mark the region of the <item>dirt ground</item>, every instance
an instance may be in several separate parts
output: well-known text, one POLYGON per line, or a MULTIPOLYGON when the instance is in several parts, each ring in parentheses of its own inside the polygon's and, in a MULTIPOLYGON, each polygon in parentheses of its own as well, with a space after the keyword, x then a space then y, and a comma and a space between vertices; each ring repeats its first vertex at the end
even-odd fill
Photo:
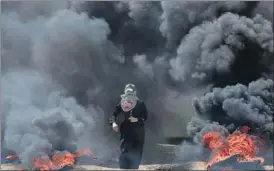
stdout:
MULTIPOLYGON (((180 164, 163 164, 145 165, 141 165, 139 169, 140 170, 181 170, 185 169, 198 170, 205 170, 205 162, 188 162, 190 163, 180 164)), ((104 167, 100 166, 90 165, 78 165, 72 170, 120 170, 122 169, 104 167)), ((1 170, 18 170, 18 169, 15 165, 9 164, 1 164, 1 170)), ((265 170, 269 170, 270 171, 274 169, 274 167, 272 166, 263 166, 265 170)))
MULTIPOLYGON (((160 160, 158 159, 159 160, 159 164, 144 164, 140 166, 139 170, 190 170, 206 170, 206 162, 201 161, 189 162, 177 164, 166 164, 170 162, 166 162, 165 164, 161 162, 161 160, 169 160, 173 160, 172 159, 174 152, 178 150, 179 146, 166 144, 157 144, 159 155, 157 155, 157 158, 163 158, 160 160), (162 157, 165 156, 164 158, 162 157)), ((76 166, 73 170, 122 170, 117 168, 117 166, 115 167, 116 166, 118 161, 112 161, 116 163, 114 163, 114 167, 108 166, 110 167, 105 167, 97 165, 85 165, 81 164, 77 165, 76 166)), ((21 169, 12 164, 1 164, 1 170, 16 170, 21 169)), ((274 169, 274 167, 270 165, 263 165, 260 170, 264 169, 269 171, 274 169)), ((233 170, 233 168, 228 167, 227 169, 229 170, 233 170)))

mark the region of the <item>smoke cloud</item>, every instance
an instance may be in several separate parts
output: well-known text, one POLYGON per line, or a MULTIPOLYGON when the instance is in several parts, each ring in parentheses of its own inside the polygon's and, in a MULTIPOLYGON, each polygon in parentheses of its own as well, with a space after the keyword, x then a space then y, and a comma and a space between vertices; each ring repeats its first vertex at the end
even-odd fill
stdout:
MULTIPOLYGON (((149 111, 147 145, 148 153, 154 153, 154 141, 162 140, 167 136, 189 136, 196 140, 200 133, 209 129, 233 130, 238 125, 247 124, 254 128, 261 127, 270 131, 273 127, 273 107, 272 103, 273 93, 272 65, 273 47, 273 11, 263 2, 173 2, 168 1, 154 2, 97 2, 79 1, 15 2, 1 1, 2 10, 1 21, 1 52, 2 66, 1 70, 2 126, 2 135, 3 151, 8 149, 18 153, 25 166, 37 155, 45 155, 44 150, 72 151, 84 146, 90 146, 106 161, 114 157, 108 152, 119 147, 107 124, 107 120, 119 98, 125 84, 130 83, 136 84, 138 96, 146 102, 149 111), (161 124, 169 125, 163 128, 161 124)), ((197 147, 196 156, 203 152, 197 147)))
MULTIPOLYGON (((170 73, 174 79, 182 81, 188 80, 190 78, 195 78, 209 80, 216 74, 221 75, 231 72, 231 66, 235 61, 236 55, 238 55, 241 50, 246 48, 245 39, 249 40, 256 44, 266 53, 273 53, 273 38, 272 23, 264 19, 262 16, 258 15, 251 19, 246 17, 240 17, 237 15, 230 13, 226 13, 213 22, 207 22, 190 30, 189 34, 185 36, 177 50, 177 56, 175 59, 171 59, 170 63, 172 68, 170 73)), ((265 59, 262 54, 261 58, 257 57, 258 62, 265 59)))
MULTIPOLYGON (((225 116, 221 117, 227 119, 226 121, 230 120, 229 119, 239 123, 245 123, 249 125, 256 124, 257 127, 264 127, 269 124, 273 121, 273 109, 272 105, 273 91, 273 81, 269 79, 260 79, 250 83, 248 87, 240 84, 233 86, 228 86, 224 88, 214 88, 211 92, 206 94, 202 97, 198 99, 195 99, 194 104, 196 111, 203 115, 208 115, 212 114, 210 119, 214 119, 218 118, 213 115, 221 115, 219 109, 217 114, 216 111, 213 106, 217 106, 221 108, 225 116)), ((223 122, 218 120, 216 121, 223 122)))
POLYGON ((4 117, 5 118, 4 147, 14 151, 15 153, 20 155, 20 158, 23 164, 27 164, 31 159, 44 152, 49 152, 53 149, 58 150, 69 150, 73 152, 77 149, 76 143, 78 138, 86 131, 90 131, 95 126, 93 117, 98 114, 102 114, 97 110, 93 111, 92 115, 84 108, 78 104, 74 97, 67 97, 62 94, 62 89, 57 85, 47 76, 32 70, 26 71, 19 70, 6 73, 2 77, 2 94, 4 117))

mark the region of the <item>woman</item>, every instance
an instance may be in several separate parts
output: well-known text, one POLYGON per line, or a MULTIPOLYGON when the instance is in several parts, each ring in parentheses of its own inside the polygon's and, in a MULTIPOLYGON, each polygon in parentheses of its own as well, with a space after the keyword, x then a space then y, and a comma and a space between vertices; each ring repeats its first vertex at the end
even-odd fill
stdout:
POLYGON ((121 169, 138 169, 141 162, 144 142, 145 138, 145 132, 144 123, 147 119, 147 111, 146 106, 143 101, 140 100, 136 95, 136 90, 135 85, 131 84, 127 84, 125 87, 124 92, 121 96, 121 100, 116 106, 111 118, 112 127, 115 132, 120 132, 121 137, 120 138, 121 142, 120 146, 121 152, 119 159, 119 164, 121 169), (116 121, 118 115, 122 115, 124 119, 121 124, 117 124, 116 121))

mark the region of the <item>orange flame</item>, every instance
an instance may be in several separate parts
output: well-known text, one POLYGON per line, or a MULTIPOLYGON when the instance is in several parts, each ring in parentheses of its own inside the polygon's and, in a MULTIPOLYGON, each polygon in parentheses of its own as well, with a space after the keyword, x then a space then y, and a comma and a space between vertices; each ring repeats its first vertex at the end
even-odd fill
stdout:
POLYGON ((258 161, 262 164, 265 160, 261 157, 256 157, 256 148, 255 144, 253 140, 249 135, 244 132, 239 131, 235 131, 235 132, 224 138, 223 140, 221 134, 217 132, 209 132, 203 135, 202 138, 203 142, 207 145, 210 150, 213 151, 212 158, 208 161, 207 165, 208 167, 212 166, 212 165, 225 160, 235 155, 239 155, 241 157, 238 157, 237 161, 240 162, 245 162, 258 161))
POLYGON ((18 155, 14 154, 13 155, 9 155, 6 157, 4 158, 7 160, 12 160, 19 157, 18 155))
MULTIPOLYGON (((40 158, 35 158, 32 160, 33 164, 32 170, 34 170, 38 169, 42 171, 56 170, 61 169, 66 166, 70 166, 74 167, 76 158, 78 158, 82 156, 88 156, 92 157, 93 160, 97 159, 90 150, 87 149, 73 153, 65 152, 58 153, 52 156, 52 158, 44 159, 46 158, 38 157, 40 158)), ((19 155, 14 154, 16 155, 10 155, 5 158, 9 160, 19 157, 17 156, 19 155)), ((23 170, 22 168, 21 170, 23 170)))
POLYGON ((48 160, 50 161, 45 161, 45 160, 41 158, 35 159, 33 161, 33 166, 32 170, 39 169, 45 171, 52 170, 56 170, 61 169, 66 166, 70 166, 74 167, 75 163, 75 159, 80 157, 83 156, 92 156, 93 159, 96 159, 93 155, 91 151, 86 149, 86 150, 79 151, 74 154, 68 152, 64 152, 53 155, 51 159, 48 160))
POLYGON ((52 170, 56 170, 61 169, 66 166, 70 166, 74 167, 75 165, 75 159, 85 155, 86 156, 92 156, 93 159, 96 159, 90 150, 84 150, 77 152, 74 154, 68 152, 64 152, 53 155, 53 157, 48 161, 46 161, 43 159, 42 158, 34 159, 33 164, 33 170, 38 169, 45 171, 52 170))
POLYGON ((52 157, 52 162, 54 163, 55 167, 60 168, 62 168, 66 166, 70 166, 74 167, 75 161, 76 156, 70 153, 67 153, 63 154, 57 154, 52 157))
POLYGON ((222 147, 223 147, 225 142, 223 140, 222 142, 222 137, 220 133, 218 132, 209 132, 207 133, 202 136, 202 140, 210 151, 213 151, 218 149, 222 147))
POLYGON ((47 171, 52 169, 56 169, 55 168, 52 162, 50 161, 46 161, 45 159, 41 158, 35 158, 37 159, 33 159, 33 166, 32 170, 38 169, 42 171, 47 171))

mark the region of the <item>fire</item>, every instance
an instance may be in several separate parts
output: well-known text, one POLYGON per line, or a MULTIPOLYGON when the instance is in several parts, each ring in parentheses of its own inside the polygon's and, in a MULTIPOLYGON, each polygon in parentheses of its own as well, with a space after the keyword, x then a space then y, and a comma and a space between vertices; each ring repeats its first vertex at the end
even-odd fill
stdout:
POLYGON ((244 162, 259 161, 261 165, 264 161, 264 158, 255 156, 257 151, 256 150, 256 143, 254 142, 254 138, 250 138, 252 137, 244 132, 246 131, 235 131, 235 132, 226 137, 224 137, 218 132, 209 132, 207 133, 202 136, 202 140, 208 147, 211 152, 212 150, 212 155, 211 159, 210 159, 207 164, 207 168, 217 163, 225 160, 235 155, 239 155, 241 157, 238 157, 237 161, 240 162, 244 162))
POLYGON ((6 157, 4 158, 7 160, 12 160, 19 157, 18 155, 14 154, 13 155, 9 155, 6 157))
POLYGON ((56 169, 54 165, 51 160, 47 161, 46 159, 40 158, 36 158, 38 159, 33 159, 33 166, 32 170, 34 170, 38 169, 42 171, 54 170, 56 169))
MULTIPOLYGON (((62 152, 54 154, 51 158, 45 158, 41 157, 33 159, 33 165, 32 170, 34 170, 38 169, 42 171, 57 170, 64 168, 65 166, 69 166, 74 167, 75 165, 76 158, 78 158, 82 156, 89 156, 93 158, 95 160, 96 158, 91 151, 86 149, 86 150, 79 151, 74 153, 66 152, 62 152)), ((12 159, 12 157, 17 157, 17 155, 10 155, 5 158, 12 159)))
POLYGON ((74 153, 74 154, 67 152, 58 153, 52 156, 52 158, 48 161, 46 161, 40 158, 38 159, 34 159, 33 166, 33 170, 40 168, 40 170, 48 171, 49 170, 56 170, 61 169, 66 166, 70 166, 74 167, 76 158, 78 158, 85 155, 88 156, 93 157, 91 158, 96 159, 93 155, 89 150, 84 150, 74 153))
POLYGON ((209 132, 205 134, 204 134, 202 138, 203 141, 209 150, 211 151, 215 150, 214 151, 224 146, 225 144, 223 143, 225 143, 222 139, 222 137, 219 132, 209 132))
POLYGON ((85 150, 79 151, 75 153, 76 158, 77 157, 86 156, 92 157, 95 161, 97 159, 90 150, 86 149, 85 150))

